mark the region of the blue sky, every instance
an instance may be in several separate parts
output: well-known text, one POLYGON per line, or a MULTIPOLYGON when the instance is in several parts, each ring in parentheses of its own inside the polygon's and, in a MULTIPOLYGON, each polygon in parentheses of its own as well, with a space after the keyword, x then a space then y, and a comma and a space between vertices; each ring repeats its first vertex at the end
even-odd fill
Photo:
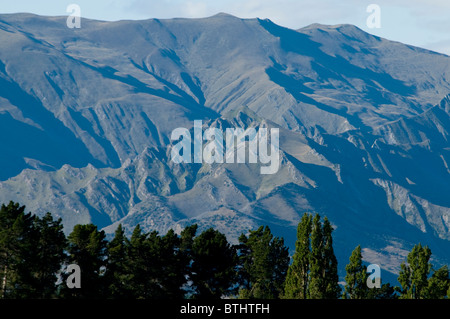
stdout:
POLYGON ((370 33, 393 40, 422 47, 450 55, 450 0, 444 0, 346 0, 199 0, 68 0, 15 0, 11 1, 1 0, 0 7, 0 13, 29 12, 44 15, 67 15, 66 10, 68 5, 73 3, 80 5, 82 17, 105 20, 138 19, 183 17, 196 18, 210 16, 220 12, 226 12, 242 18, 268 18, 280 25, 295 29, 314 23, 332 24, 351 23, 370 33), (369 15, 366 11, 369 4, 377 4, 380 8, 381 28, 367 28, 366 21, 369 15))

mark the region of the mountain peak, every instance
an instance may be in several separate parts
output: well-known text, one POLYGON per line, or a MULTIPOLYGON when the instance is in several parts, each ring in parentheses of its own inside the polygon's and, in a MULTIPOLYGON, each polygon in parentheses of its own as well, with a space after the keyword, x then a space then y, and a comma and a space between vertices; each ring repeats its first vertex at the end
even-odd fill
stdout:
POLYGON ((305 33, 309 32, 313 32, 318 30, 328 32, 340 32, 338 33, 349 35, 349 34, 354 35, 358 34, 367 36, 369 34, 355 25, 351 24, 341 24, 331 25, 316 23, 314 23, 304 27, 296 30, 299 32, 305 33))
POLYGON ((236 16, 223 12, 220 12, 216 14, 211 17, 229 17, 236 18, 236 16))

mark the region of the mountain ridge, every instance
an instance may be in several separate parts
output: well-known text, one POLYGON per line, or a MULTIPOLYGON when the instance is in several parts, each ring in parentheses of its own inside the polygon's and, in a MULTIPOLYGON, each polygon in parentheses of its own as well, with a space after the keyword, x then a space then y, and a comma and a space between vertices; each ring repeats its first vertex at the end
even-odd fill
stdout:
POLYGON ((0 154, 0 201, 16 200, 38 215, 49 211, 62 218, 67 233, 75 224, 93 222, 111 234, 120 222, 128 233, 138 222, 146 230, 166 231, 171 228, 179 229, 194 221, 204 228, 216 226, 234 241, 244 231, 266 223, 292 247, 295 242, 295 227, 303 212, 317 212, 328 217, 336 229, 336 250, 341 265, 345 264, 353 248, 360 243, 367 253, 366 259, 394 272, 407 251, 418 241, 429 243, 438 263, 448 263, 450 205, 447 194, 450 188, 449 101, 450 57, 374 36, 350 25, 311 25, 294 31, 263 19, 244 19, 222 14, 200 19, 156 19, 110 22, 82 19, 82 29, 70 29, 65 26, 65 17, 45 17, 19 14, 0 16, 0 146, 7 151, 0 154), (175 164, 170 159, 172 129, 183 127, 192 131, 194 120, 202 120, 204 130, 209 127, 259 127, 263 123, 280 130, 280 168, 276 175, 259 175, 260 164, 175 164), (398 248, 398 253, 392 254, 392 247, 398 248))

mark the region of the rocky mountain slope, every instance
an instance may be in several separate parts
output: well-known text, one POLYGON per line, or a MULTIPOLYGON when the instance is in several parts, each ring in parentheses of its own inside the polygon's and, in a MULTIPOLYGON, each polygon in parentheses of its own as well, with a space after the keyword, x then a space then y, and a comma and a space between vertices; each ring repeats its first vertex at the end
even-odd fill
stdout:
POLYGON ((202 19, 183 19, 105 22, 83 19, 81 29, 67 29, 65 17, 44 17, 27 14, 0 15, 0 202, 16 200, 38 215, 49 211, 62 218, 68 233, 75 224, 93 222, 111 234, 120 222, 130 232, 138 222, 146 230, 156 229, 162 232, 196 222, 203 228, 214 226, 235 240, 240 233, 266 223, 292 247, 295 240, 295 228, 303 212, 317 212, 329 218, 335 227, 335 247, 342 271, 354 246, 361 244, 366 262, 379 263, 383 270, 395 273, 413 244, 420 242, 430 245, 436 265, 450 262, 450 68, 450 57, 371 35, 351 25, 330 26, 314 24, 298 30, 283 28, 268 20, 238 18, 224 14, 202 19), (192 129, 194 120, 202 120, 205 127, 279 128, 281 168, 273 175, 260 175, 260 164, 177 164, 170 160, 171 132, 177 127, 192 129))

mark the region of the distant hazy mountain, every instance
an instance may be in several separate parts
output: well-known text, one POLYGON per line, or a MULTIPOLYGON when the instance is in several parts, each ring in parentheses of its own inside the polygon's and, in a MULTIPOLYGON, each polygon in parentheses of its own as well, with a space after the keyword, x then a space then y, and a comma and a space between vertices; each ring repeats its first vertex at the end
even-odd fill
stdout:
POLYGON ((371 35, 351 25, 328 26, 315 24, 298 30, 287 29, 267 20, 238 18, 225 14, 202 19, 183 19, 105 22, 83 19, 81 29, 66 28, 66 17, 44 17, 27 14, 0 15, 0 202, 17 201, 39 215, 49 211, 62 218, 68 233, 75 224, 93 222, 111 234, 120 222, 130 232, 138 223, 146 230, 178 230, 194 221, 204 228, 214 226, 235 240, 240 233, 266 223, 293 248, 297 224, 303 212, 317 212, 329 218, 335 227, 335 247, 342 271, 352 250, 361 243, 366 261, 380 264, 382 270, 395 272, 414 244, 420 242, 431 246, 435 264, 450 262, 450 57, 371 35), (192 128, 194 120, 202 120, 205 126, 255 128, 265 125, 280 129, 281 167, 275 175, 260 175, 259 164, 175 164, 170 160, 171 132, 178 127, 192 128))

